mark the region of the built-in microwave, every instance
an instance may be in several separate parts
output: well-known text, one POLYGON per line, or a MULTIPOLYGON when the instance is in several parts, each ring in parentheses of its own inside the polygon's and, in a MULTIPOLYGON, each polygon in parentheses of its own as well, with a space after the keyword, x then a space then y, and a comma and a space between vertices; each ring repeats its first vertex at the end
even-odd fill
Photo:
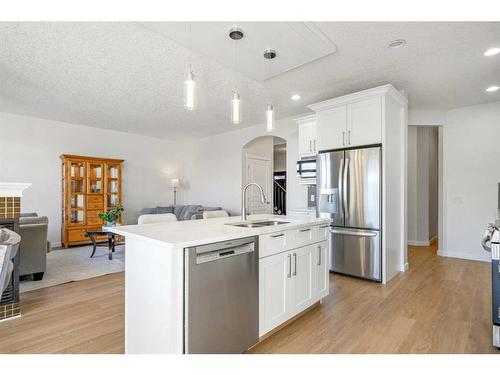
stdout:
POLYGON ((310 158, 303 158, 297 162, 297 178, 299 179, 299 183, 310 184, 316 184, 316 157, 310 158))

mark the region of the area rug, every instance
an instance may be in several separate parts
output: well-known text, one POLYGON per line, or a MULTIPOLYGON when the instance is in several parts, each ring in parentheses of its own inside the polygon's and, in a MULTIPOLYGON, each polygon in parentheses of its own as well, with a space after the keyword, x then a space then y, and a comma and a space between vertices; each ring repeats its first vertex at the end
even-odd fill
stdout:
POLYGON ((125 270, 125 247, 122 245, 116 247, 112 260, 108 260, 108 252, 107 248, 97 248, 96 253, 93 258, 89 258, 92 251, 92 246, 72 247, 66 249, 54 250, 47 254, 47 268, 42 280, 38 281, 28 280, 21 280, 20 287, 20 291, 23 292, 61 284, 95 277, 113 273, 121 272, 125 270))

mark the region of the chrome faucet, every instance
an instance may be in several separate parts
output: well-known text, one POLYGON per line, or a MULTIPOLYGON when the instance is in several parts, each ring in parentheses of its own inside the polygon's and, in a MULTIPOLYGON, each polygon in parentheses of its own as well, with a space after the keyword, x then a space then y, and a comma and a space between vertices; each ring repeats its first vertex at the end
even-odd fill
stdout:
POLYGON ((252 182, 253 183, 249 183, 243 187, 242 192, 242 200, 241 213, 242 221, 247 221, 246 193, 248 188, 253 185, 257 187, 259 189, 261 197, 261 203, 265 204, 267 201, 263 189, 259 184, 252 182))

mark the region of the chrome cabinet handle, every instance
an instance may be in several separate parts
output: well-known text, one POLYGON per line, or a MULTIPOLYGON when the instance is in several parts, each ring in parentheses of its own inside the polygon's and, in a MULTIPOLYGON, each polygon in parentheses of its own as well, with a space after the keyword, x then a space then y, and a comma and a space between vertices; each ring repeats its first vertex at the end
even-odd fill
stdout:
POLYGON ((322 262, 321 255, 321 245, 319 245, 317 246, 318 252, 318 261, 317 265, 320 266, 322 262))
POLYGON ((351 130, 348 130, 348 143, 350 146, 351 142, 351 130))
POLYGON ((324 229, 329 227, 329 224, 324 225, 320 226, 321 229, 324 229))
POLYGON ((316 151, 316 140, 313 140, 313 151, 316 151))
POLYGON ((310 152, 312 152, 312 140, 309 140, 310 152))
POLYGON ((287 256, 289 265, 288 263, 289 268, 288 266, 287 278, 291 278, 292 274, 291 276, 291 267, 292 269, 291 260, 291 254, 288 254, 287 256))
POLYGON ((280 233, 282 234, 271 235, 271 238, 277 238, 285 236, 284 235, 284 233, 280 233))
POLYGON ((343 142, 344 147, 345 145, 345 131, 342 132, 343 142))
POLYGON ((311 231, 311 228, 306 228, 308 229, 301 229, 298 231, 303 232, 307 232, 311 231))
POLYGON ((293 253, 294 261, 294 270, 293 275, 296 276, 297 274, 297 253, 293 253))

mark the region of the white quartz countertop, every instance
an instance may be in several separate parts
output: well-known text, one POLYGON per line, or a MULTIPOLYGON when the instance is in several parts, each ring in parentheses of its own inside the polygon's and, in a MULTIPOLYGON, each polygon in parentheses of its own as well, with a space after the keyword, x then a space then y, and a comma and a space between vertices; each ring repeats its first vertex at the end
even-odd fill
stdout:
POLYGON ((241 221, 241 217, 230 217, 182 221, 167 223, 160 223, 137 225, 130 225, 114 227, 109 229, 111 232, 128 237, 134 237, 158 241, 167 245, 173 249, 181 249, 188 247, 251 236, 256 236, 264 234, 299 228, 305 226, 318 225, 324 223, 329 223, 331 219, 325 219, 309 217, 297 217, 270 215, 251 215, 247 217, 247 221, 274 219, 289 222, 286 224, 274 225, 265 227, 251 228, 239 227, 225 224, 241 221))

